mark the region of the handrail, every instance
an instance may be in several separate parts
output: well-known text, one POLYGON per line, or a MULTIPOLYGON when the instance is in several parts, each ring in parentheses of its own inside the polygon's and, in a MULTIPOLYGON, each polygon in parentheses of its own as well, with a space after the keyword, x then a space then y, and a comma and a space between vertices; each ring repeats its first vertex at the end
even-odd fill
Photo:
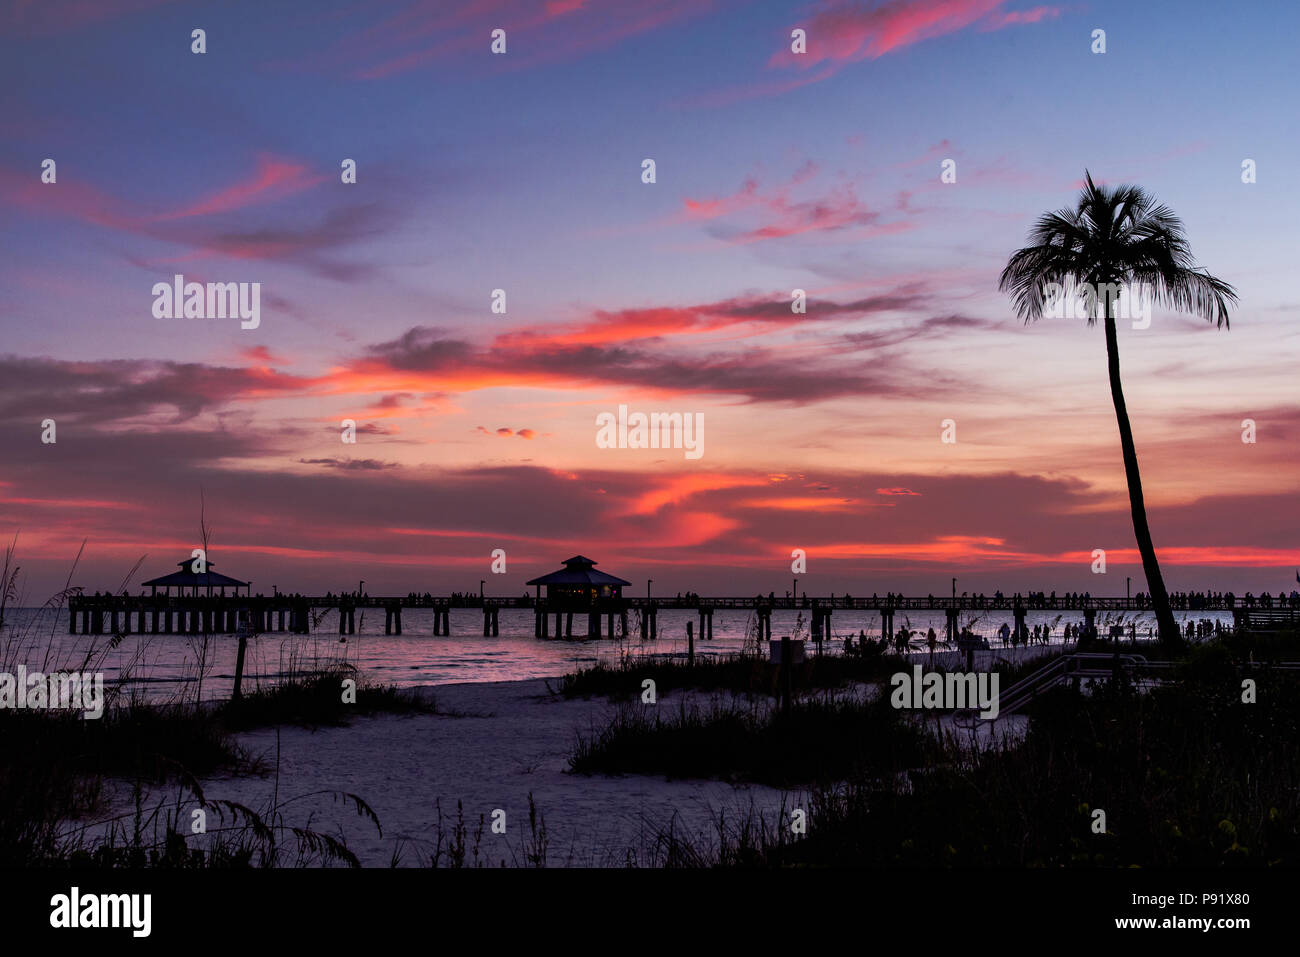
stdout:
POLYGON ((1116 662, 1129 671, 1150 667, 1149 663, 1143 655, 1093 652, 1076 652, 1061 656, 1018 681, 1005 691, 999 693, 999 716, 1015 712, 1040 694, 1056 686, 1069 677, 1103 677, 1113 673, 1116 662))

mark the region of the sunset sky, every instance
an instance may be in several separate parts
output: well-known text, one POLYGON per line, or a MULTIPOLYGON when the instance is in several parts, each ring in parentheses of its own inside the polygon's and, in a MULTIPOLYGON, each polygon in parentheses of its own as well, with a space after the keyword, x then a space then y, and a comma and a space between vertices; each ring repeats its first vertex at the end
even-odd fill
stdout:
POLYGON ((1293 588, 1300 559, 1300 294, 1296 290, 1299 129, 1293 47, 1300 11, 1293 3, 926 0, 789 2, 540 0, 241 2, 6 0, 0 14, 0 535, 17 538, 29 602, 61 589, 83 538, 87 548, 72 583, 111 589, 147 554, 132 584, 170 570, 197 545, 202 494, 217 569, 269 589, 468 590, 510 594, 578 551, 643 588, 741 594, 789 588, 791 549, 807 550, 809 593, 932 592, 1040 588, 1123 595, 1126 574, 1142 590, 1100 330, 1075 319, 1019 323, 996 278, 1038 214, 1074 203, 1085 168, 1105 183, 1138 182, 1181 215, 1197 260, 1240 292, 1230 331, 1157 309, 1147 330, 1120 325, 1121 358, 1153 531, 1169 588, 1293 588), (704 414, 704 454, 596 447, 596 415, 618 409, 704 414), (180 273, 193 282, 261 282, 261 321, 154 318, 152 287, 180 273), (507 550, 508 574, 489 574, 491 549, 507 550), (1108 550, 1108 575, 1091 575, 1092 549, 1108 550), (791 53, 791 29, 807 30, 807 54, 791 53), (792 289, 807 290, 807 314, 790 312, 792 289), (507 53, 489 52, 493 29, 506 30, 507 53), (207 53, 191 53, 192 29, 206 30, 207 53), (942 420, 956 420, 957 443, 940 442, 942 420), (57 183, 41 183, 43 159, 57 161, 57 183), (492 290, 506 290, 507 314, 491 312, 492 290), (41 443, 43 419, 57 422, 57 443, 41 443), (944 159, 956 161, 957 183, 939 181, 944 159), (1256 420, 1257 443, 1241 442, 1244 418, 1256 420), (1258 182, 1242 183, 1242 160, 1256 161, 1258 182), (357 161, 357 183, 340 182, 346 158, 357 161), (339 439, 347 418, 358 424, 356 445, 339 439), (1106 53, 1091 52, 1093 30, 1106 30, 1106 53), (657 182, 642 183, 643 159, 655 160, 657 182))

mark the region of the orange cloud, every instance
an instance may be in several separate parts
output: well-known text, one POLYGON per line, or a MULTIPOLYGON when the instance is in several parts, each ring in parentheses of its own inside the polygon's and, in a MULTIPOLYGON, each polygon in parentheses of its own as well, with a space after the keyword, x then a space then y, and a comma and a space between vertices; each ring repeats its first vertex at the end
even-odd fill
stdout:
POLYGON ((858 500, 850 498, 834 499, 813 496, 803 497, 786 497, 760 498, 743 500, 737 503, 740 507, 746 507, 798 511, 845 511, 861 507, 883 507, 881 506, 868 506, 858 500))
POLYGON ((630 503, 628 515, 652 515, 668 505, 676 505, 688 498, 703 493, 741 487, 766 485, 767 480, 759 476, 739 475, 729 475, 718 473, 678 475, 663 481, 657 487, 638 496, 630 503))

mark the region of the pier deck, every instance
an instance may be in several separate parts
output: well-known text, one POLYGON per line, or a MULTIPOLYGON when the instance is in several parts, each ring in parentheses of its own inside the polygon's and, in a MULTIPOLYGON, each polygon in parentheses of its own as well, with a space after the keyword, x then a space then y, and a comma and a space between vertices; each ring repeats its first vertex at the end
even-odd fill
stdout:
MULTIPOLYGON (((657 637, 657 612, 665 609, 694 610, 700 615, 700 638, 712 637, 712 614, 719 609, 755 611, 765 635, 770 636, 771 614, 777 610, 809 611, 813 637, 829 634, 832 615, 838 611, 866 611, 880 615, 884 634, 891 634, 894 615, 899 612, 945 612, 949 630, 955 632, 958 615, 964 612, 1005 611, 1012 615, 1020 629, 1028 612, 1079 612, 1091 627, 1098 612, 1148 612, 1151 603, 1136 598, 1074 595, 932 596, 877 595, 779 596, 671 596, 607 598, 581 604, 531 596, 404 596, 332 595, 317 596, 292 594, 256 595, 74 595, 69 600, 69 633, 234 633, 241 628, 254 632, 308 632, 324 613, 337 609, 339 634, 354 634, 357 608, 385 609, 387 634, 401 634, 403 609, 433 609, 436 635, 450 634, 450 608, 480 608, 484 617, 484 636, 498 635, 500 610, 532 610, 538 638, 550 637, 550 618, 555 618, 555 636, 572 636, 573 616, 588 616, 587 637, 601 637, 601 618, 608 619, 608 634, 613 636, 616 617, 627 635, 628 614, 636 614, 643 637, 657 637)), ((1174 611, 1229 611, 1239 625, 1257 619, 1296 621, 1300 615, 1300 603, 1280 595, 1267 601, 1219 598, 1177 602, 1174 611)))

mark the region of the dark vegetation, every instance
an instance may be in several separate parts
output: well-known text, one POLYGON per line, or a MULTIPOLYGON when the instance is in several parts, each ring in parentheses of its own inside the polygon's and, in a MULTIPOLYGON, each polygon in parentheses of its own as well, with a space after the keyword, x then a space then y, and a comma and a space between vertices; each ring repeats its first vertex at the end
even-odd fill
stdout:
MULTIPOLYGON (((367 683, 346 662, 329 662, 310 670, 295 668, 291 677, 224 703, 197 700, 202 673, 194 697, 149 704, 129 693, 129 666, 120 685, 105 685, 102 717, 84 718, 81 711, 0 709, 0 867, 193 867, 290 866, 307 863, 356 865, 356 858, 338 838, 285 824, 283 809, 314 795, 278 796, 259 809, 205 798, 198 779, 219 772, 267 774, 275 771, 237 745, 234 732, 261 727, 339 725, 352 716, 382 713, 410 714, 436 712, 436 704, 416 693, 367 683), (129 814, 103 818, 129 792, 134 808, 129 814), (355 703, 344 702, 343 680, 356 680, 355 703), (205 835, 199 838, 192 828, 196 809, 205 815, 205 835), (171 793, 161 801, 147 796, 153 793, 171 793)), ((72 587, 49 599, 38 614, 21 625, 5 620, 8 610, 18 604, 18 569, 9 546, 0 573, 0 672, 16 674, 19 663, 44 673, 101 671, 107 653, 117 648, 124 635, 94 636, 76 661, 58 660, 54 633, 72 587)), ((378 827, 379 821, 361 798, 340 792, 333 795, 378 827)))
POLYGON ((810 790, 807 835, 794 836, 784 813, 773 821, 754 813, 731 823, 720 821, 709 845, 670 830, 660 832, 655 863, 682 866, 947 866, 1258 867, 1300 865, 1300 674, 1255 664, 1270 651, 1296 647, 1297 636, 1239 636, 1193 648, 1178 664, 1177 681, 1144 690, 1125 680, 1098 682, 1087 694, 1062 685, 1035 701, 1025 737, 974 749, 955 736, 934 739, 938 758, 895 776, 858 772, 835 782, 821 781, 810 790), (1243 703, 1243 680, 1256 681, 1256 703, 1243 703), (1095 811, 1105 812, 1105 830, 1099 833, 1095 811))
POLYGON ((795 702, 788 715, 758 702, 745 706, 715 702, 708 708, 682 702, 665 717, 659 708, 634 705, 621 708, 606 727, 580 738, 569 765, 578 773, 653 773, 674 777, 713 778, 755 781, 776 786, 792 786, 815 781, 840 779, 852 775, 880 775, 924 764, 940 755, 931 737, 889 705, 887 697, 867 702, 855 696, 827 694, 795 702))

